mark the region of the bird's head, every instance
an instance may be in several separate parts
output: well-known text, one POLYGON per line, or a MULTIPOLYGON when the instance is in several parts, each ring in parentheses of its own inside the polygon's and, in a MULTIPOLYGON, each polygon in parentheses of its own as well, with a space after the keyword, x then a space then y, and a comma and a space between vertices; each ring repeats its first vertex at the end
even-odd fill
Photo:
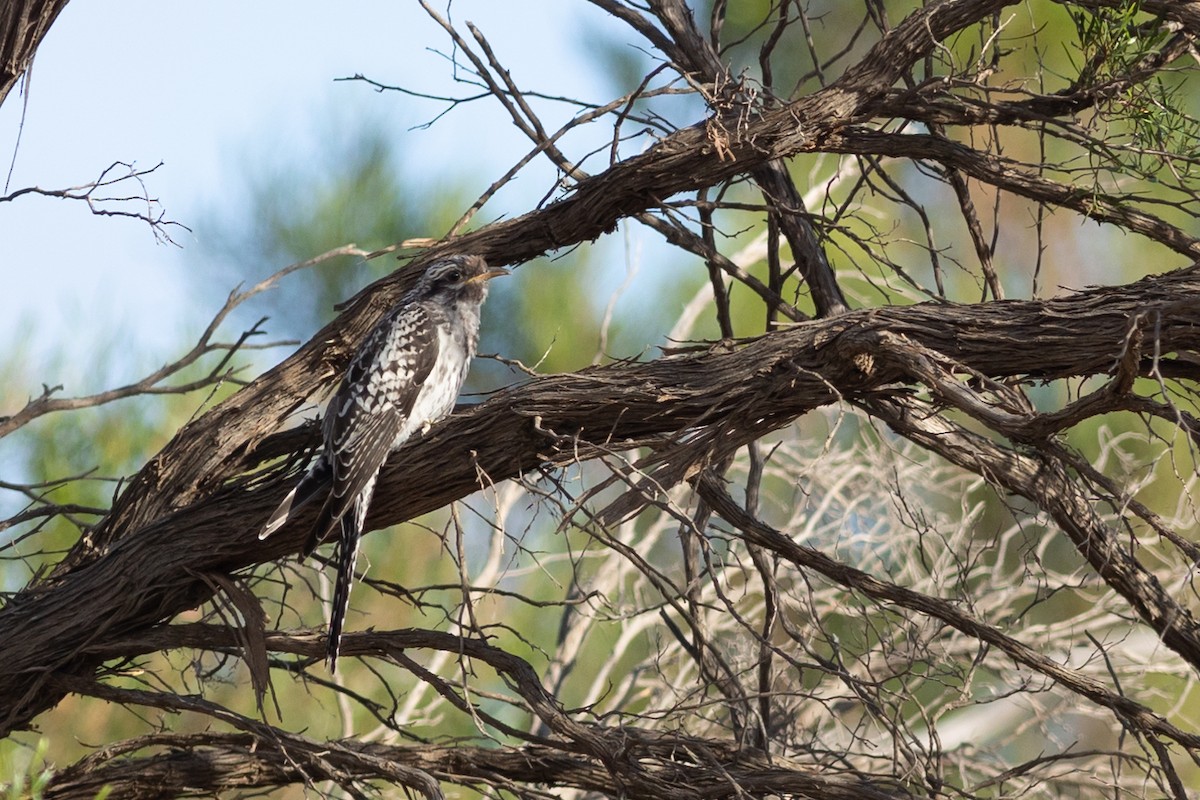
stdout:
POLYGON ((435 261, 429 265, 414 288, 413 293, 418 300, 432 300, 448 304, 461 302, 481 303, 487 295, 488 283, 492 278, 508 274, 506 269, 489 267, 483 257, 476 255, 454 255, 435 261))

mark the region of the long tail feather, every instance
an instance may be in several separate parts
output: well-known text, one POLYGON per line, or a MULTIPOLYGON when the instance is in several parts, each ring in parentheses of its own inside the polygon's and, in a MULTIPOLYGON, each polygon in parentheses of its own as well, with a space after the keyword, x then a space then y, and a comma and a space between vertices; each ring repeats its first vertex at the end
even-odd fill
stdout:
POLYGON ((340 650, 340 641, 349 604, 349 599, 354 577, 358 546, 360 537, 353 518, 357 514, 345 514, 341 521, 341 538, 338 544, 337 571, 330 615, 326 653, 327 662, 331 673, 336 672, 336 664, 340 650))
POLYGON ((376 478, 372 477, 355 500, 352 509, 343 515, 340 521, 341 536, 338 543, 337 570, 328 631, 326 654, 330 672, 334 674, 340 650, 340 641, 349 604, 350 593, 353 583, 359 544, 368 509, 373 493, 376 478))

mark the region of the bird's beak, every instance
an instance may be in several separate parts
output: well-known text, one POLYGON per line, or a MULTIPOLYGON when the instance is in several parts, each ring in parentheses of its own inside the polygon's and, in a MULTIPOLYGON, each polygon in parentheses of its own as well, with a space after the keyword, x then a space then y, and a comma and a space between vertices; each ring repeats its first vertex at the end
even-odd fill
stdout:
POLYGON ((497 267, 493 267, 480 274, 469 279, 467 282, 485 282, 494 278, 510 274, 508 269, 497 267))

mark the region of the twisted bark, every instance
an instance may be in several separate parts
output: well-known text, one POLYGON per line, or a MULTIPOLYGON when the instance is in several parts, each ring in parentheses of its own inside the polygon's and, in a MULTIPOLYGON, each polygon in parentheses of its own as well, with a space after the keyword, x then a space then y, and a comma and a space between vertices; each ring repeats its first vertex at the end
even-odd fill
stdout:
MULTIPOLYGON (((1132 331, 1148 343, 1134 359, 1138 373, 1198 380, 1200 369, 1190 358, 1153 357, 1153 353, 1200 354, 1200 268, 1194 267, 1120 287, 1095 289, 1047 301, 1000 301, 974 305, 928 304, 857 311, 765 335, 740 347, 540 377, 457 414, 391 459, 383 471, 367 525, 373 530, 407 520, 474 492, 482 475, 497 482, 557 460, 569 461, 639 444, 661 444, 685 433, 702 433, 692 457, 700 465, 719 450, 755 439, 815 408, 845 398, 861 403, 919 380, 896 358, 876 357, 881 335, 912 343, 913 350, 933 351, 988 378, 1106 375, 1127 354, 1132 331)), ((102 662, 84 651, 112 637, 125 638, 211 598, 215 585, 201 577, 212 572, 227 574, 298 551, 317 504, 268 541, 259 541, 256 532, 294 479, 294 469, 283 474, 238 481, 125 537, 88 563, 18 595, 0 614, 6 657, 0 665, 0 731, 23 727, 63 696, 52 684, 55 672, 85 676, 102 662)), ((268 440, 260 453, 248 453, 235 467, 245 471, 281 449, 316 443, 316 430, 283 434, 286 445, 268 440)), ((1179 653, 1200 669, 1200 646, 1190 622, 1179 653)), ((1178 630, 1184 615, 1147 621, 1164 632, 1178 630)), ((221 431, 205 427, 207 438, 218 439, 221 431)))

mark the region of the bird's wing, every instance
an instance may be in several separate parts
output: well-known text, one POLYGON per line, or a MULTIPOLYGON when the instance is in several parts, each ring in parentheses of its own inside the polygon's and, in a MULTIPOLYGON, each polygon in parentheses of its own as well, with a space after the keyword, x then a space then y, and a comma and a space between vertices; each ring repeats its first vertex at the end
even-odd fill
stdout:
POLYGON ((323 452, 302 478, 283 500, 270 517, 259 534, 259 539, 265 539, 282 527, 291 517, 293 513, 304 506, 315 496, 318 491, 330 482, 332 471, 330 464, 323 452))
POLYGON ((377 328, 363 345, 328 408, 325 420, 326 452, 331 463, 332 475, 330 494, 309 540, 308 551, 316 547, 351 508, 355 499, 372 480, 395 443, 396 437, 411 413, 422 386, 438 358, 439 342, 433 320, 421 305, 403 307, 396 319, 377 328))

